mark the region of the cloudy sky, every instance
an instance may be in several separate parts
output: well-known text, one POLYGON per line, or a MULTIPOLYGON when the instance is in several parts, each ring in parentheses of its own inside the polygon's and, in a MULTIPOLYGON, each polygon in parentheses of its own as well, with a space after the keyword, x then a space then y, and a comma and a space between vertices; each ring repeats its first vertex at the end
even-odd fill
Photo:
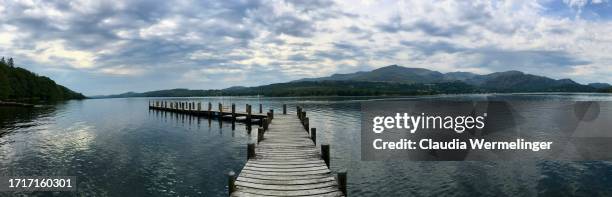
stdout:
POLYGON ((275 1, 263 0, 175 1, 133 0, 118 2, 106 1, 0 0, 0 56, 13 56, 17 65, 49 77, 74 90, 92 95, 176 88, 209 89, 223 88, 237 85, 252 86, 292 80, 301 78, 368 70, 392 64, 433 69, 443 72, 468 71, 482 74, 496 71, 515 70, 558 78, 571 78, 581 83, 598 82, 612 82, 612 3, 605 0, 515 1, 386 1, 364 0, 339 1, 325 0, 275 1))

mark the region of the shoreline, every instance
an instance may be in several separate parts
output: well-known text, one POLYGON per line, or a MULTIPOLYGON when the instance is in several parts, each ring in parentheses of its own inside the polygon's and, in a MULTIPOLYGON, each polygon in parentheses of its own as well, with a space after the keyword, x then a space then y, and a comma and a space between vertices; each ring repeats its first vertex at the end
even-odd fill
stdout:
POLYGON ((34 104, 22 103, 18 102, 14 102, 0 101, 0 106, 7 106, 24 107, 29 107, 27 108, 35 107, 35 105, 34 104))

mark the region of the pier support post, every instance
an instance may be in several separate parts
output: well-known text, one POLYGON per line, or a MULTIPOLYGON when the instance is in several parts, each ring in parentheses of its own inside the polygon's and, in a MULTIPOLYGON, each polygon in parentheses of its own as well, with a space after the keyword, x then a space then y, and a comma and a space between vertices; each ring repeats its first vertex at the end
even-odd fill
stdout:
POLYGON ((261 102, 259 105, 259 113, 263 113, 263 110, 262 112, 263 108, 261 102))
POLYGON ((247 160, 249 160, 255 158, 255 144, 253 143, 248 143, 247 146, 247 160))
POLYGON ((251 105, 247 104, 246 106, 247 118, 246 116, 247 123, 251 124, 249 123, 251 123, 251 105))
POLYGON ((199 111, 201 111, 201 102, 198 102, 197 109, 199 111))
POLYGON ((312 140, 315 145, 316 145, 316 139, 317 133, 316 128, 312 128, 310 131, 311 137, 312 140))
POLYGON ((347 195, 347 173, 346 169, 343 169, 338 172, 337 177, 339 188, 346 197, 347 195))
POLYGON ((330 166, 330 145, 328 144, 322 144, 321 147, 321 156, 322 158, 325 162, 329 170, 330 166))
POLYGON ((236 115, 235 114, 235 105, 236 104, 232 103, 231 110, 232 115, 232 119, 235 119, 236 115))
POLYGON ((262 141, 264 138, 264 132, 262 127, 259 127, 258 130, 258 136, 257 141, 258 143, 262 141))
POLYGON ((268 118, 263 118, 262 121, 263 128, 264 130, 268 130, 268 125, 269 127, 268 123, 269 125, 268 118))
POLYGON ((234 171, 233 170, 228 173, 228 192, 229 192, 228 196, 232 196, 231 195, 235 190, 235 185, 236 175, 234 171))
POLYGON ((310 130, 309 123, 309 117, 305 117, 304 120, 304 125, 303 125, 306 130, 306 131, 310 130))
POLYGON ((301 114, 302 116, 301 107, 297 106, 296 106, 297 115, 300 120, 301 120, 301 114))
POLYGON ((287 105, 285 104, 283 104, 283 115, 286 115, 287 113, 287 105))
POLYGON ((222 103, 219 103, 218 106, 220 114, 221 115, 222 115, 222 111, 223 113, 222 108, 222 103))
POLYGON ((212 109, 212 104, 210 101, 208 104, 208 113, 209 119, 212 115, 212 111, 211 113, 212 109))
POLYGON ((269 114, 270 120, 274 119, 274 110, 272 109, 269 110, 270 116, 269 114))

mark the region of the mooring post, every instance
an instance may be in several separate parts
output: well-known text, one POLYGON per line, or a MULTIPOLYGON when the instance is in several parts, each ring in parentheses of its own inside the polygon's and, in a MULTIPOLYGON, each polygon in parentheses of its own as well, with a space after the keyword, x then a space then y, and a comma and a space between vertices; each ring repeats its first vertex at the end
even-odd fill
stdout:
POLYGON ((231 195, 235 190, 235 185, 236 175, 234 171, 232 169, 228 174, 228 192, 229 192, 228 196, 232 196, 231 195))
POLYGON ((337 177, 339 188, 346 197, 347 195, 347 173, 346 169, 343 169, 338 172, 337 177))
POLYGON ((209 119, 212 115, 212 111, 211 113, 212 107, 212 103, 210 102, 208 102, 208 113, 209 119))
POLYGON ((235 114, 235 105, 236 104, 232 103, 231 110, 232 115, 232 119, 235 119, 236 115, 235 114))
POLYGON ((255 158, 255 144, 253 143, 248 143, 247 146, 247 154, 248 152, 247 156, 247 160, 249 160, 253 158, 255 158))
POLYGON ((251 123, 251 105, 247 104, 247 111, 246 109, 247 113, 247 122, 250 123, 251 123))
POLYGON ((201 102, 198 102, 197 109, 199 111, 201 111, 201 102))
POLYGON ((258 143, 262 141, 264 138, 264 132, 262 127, 259 127, 258 130, 258 137, 257 139, 258 143))
POLYGON ((322 158, 325 162, 329 170, 330 166, 330 145, 328 144, 322 144, 321 147, 321 154, 322 158))
POLYGON ((260 114, 263 113, 262 109, 263 111, 262 106, 262 105, 260 102, 259 107, 259 112, 260 114))
POLYGON ((316 134, 317 136, 316 128, 314 128, 310 130, 311 138, 314 144, 316 145, 316 134))
POLYGON ((304 120, 304 127, 307 131, 310 130, 309 123, 309 117, 305 117, 304 120))
POLYGON ((285 104, 283 104, 283 115, 286 115, 287 113, 287 105, 285 104))
POLYGON ((297 115, 300 120, 301 120, 301 115, 302 115, 301 111, 301 107, 297 106, 296 107, 297 115))
POLYGON ((222 111, 223 113, 222 108, 222 103, 219 103, 218 106, 220 114, 221 115, 222 115, 222 111))
POLYGON ((268 130, 268 118, 263 118, 262 121, 262 123, 264 130, 268 130))
POLYGON ((269 110, 270 116, 271 121, 273 118, 274 120, 274 110, 272 109, 269 110))

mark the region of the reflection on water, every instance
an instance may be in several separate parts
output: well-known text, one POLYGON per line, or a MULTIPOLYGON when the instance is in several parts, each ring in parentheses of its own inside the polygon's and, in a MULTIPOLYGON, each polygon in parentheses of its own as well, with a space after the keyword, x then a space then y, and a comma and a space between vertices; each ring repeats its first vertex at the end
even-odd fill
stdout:
MULTIPOLYGON (((247 132, 250 127, 241 123, 226 122, 146 109, 148 99, 142 98, 71 101, 47 107, 33 109, 0 107, 0 113, 0 159, 0 175, 72 175, 78 177, 78 192, 81 196, 226 196, 226 172, 241 169, 246 161, 246 144, 253 139, 247 132)), ((302 105, 308 111, 311 127, 317 127, 319 143, 331 143, 332 170, 349 169, 349 194, 357 196, 388 196, 392 195, 437 196, 471 196, 475 195, 516 196, 550 195, 555 196, 580 195, 584 196, 603 195, 612 196, 612 163, 599 161, 587 162, 452 162, 360 161, 360 102, 366 100, 395 99, 506 100, 585 100, 612 101, 612 96, 595 94, 543 95, 526 95, 458 95, 423 97, 379 98, 358 97, 270 98, 242 97, 236 98, 173 98, 169 99, 209 102, 227 104, 236 103, 237 110, 243 111, 246 103, 253 104, 253 110, 258 111, 258 103, 263 103, 265 110, 271 107, 280 114, 282 104, 289 104, 288 110, 294 113, 296 104, 302 105)), ((546 109, 532 109, 532 114, 544 114, 546 109)))

